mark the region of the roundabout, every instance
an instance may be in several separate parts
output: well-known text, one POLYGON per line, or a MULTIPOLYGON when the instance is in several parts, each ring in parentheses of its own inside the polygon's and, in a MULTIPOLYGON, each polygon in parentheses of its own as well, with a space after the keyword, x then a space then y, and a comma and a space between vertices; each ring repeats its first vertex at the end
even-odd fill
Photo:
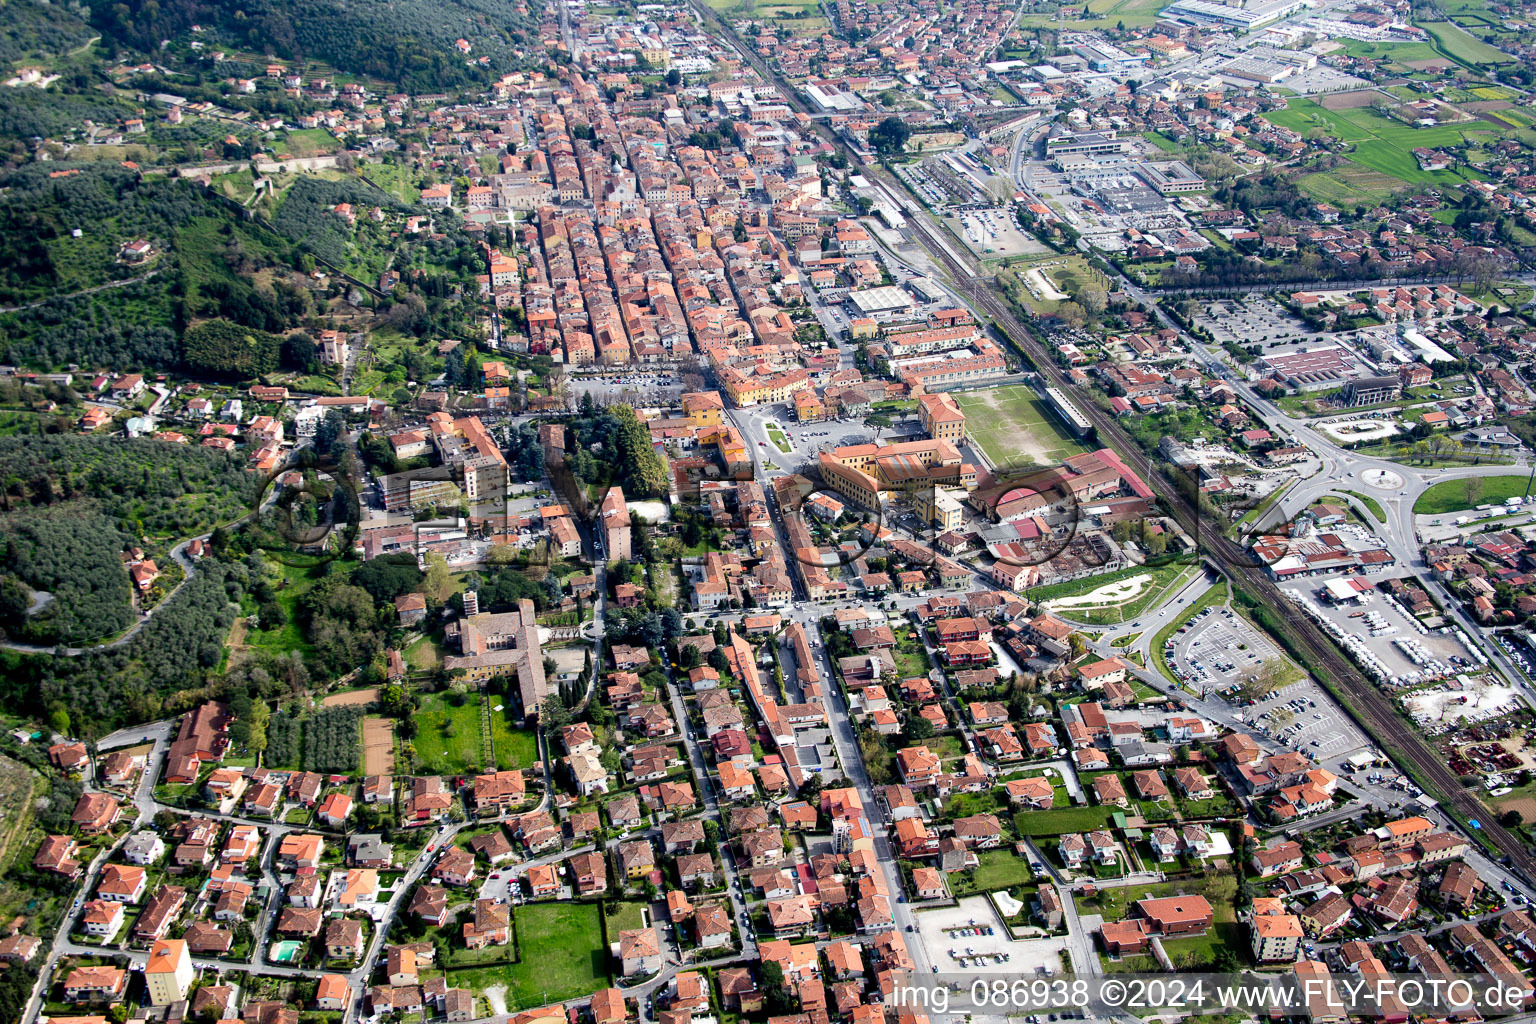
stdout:
POLYGON ((1404 483, 1404 477, 1395 471, 1378 467, 1365 470, 1361 473, 1361 479, 1367 486, 1381 490, 1391 490, 1403 488, 1404 483))

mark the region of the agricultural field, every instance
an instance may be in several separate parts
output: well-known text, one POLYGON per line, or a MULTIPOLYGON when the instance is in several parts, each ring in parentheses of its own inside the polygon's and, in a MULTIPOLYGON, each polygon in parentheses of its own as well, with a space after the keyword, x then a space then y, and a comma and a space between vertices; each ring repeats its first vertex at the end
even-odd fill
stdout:
POLYGON ((1329 110, 1311 100, 1291 99, 1285 109, 1264 114, 1265 118, 1276 124, 1304 134, 1314 128, 1320 128, 1331 136, 1354 145, 1347 155, 1353 163, 1409 184, 1434 184, 1454 186, 1465 180, 1462 175, 1449 170, 1429 172, 1420 169, 1411 151, 1417 147, 1459 146, 1464 143, 1488 140, 1495 134, 1489 127, 1474 121, 1461 126, 1412 127, 1393 120, 1369 107, 1329 110))
POLYGON ((1375 206, 1397 193, 1410 187, 1400 179, 1355 164, 1346 164, 1329 171, 1302 175, 1293 181, 1310 198, 1340 206, 1375 206))
POLYGON ((273 715, 269 723, 265 763, 272 768, 350 775, 360 772, 362 707, 357 704, 323 708, 313 714, 296 716, 279 713, 273 715))
POLYGON ((968 429, 974 444, 982 450, 995 467, 1019 467, 1031 465, 1055 465, 1063 459, 1088 450, 1068 433, 1053 410, 1027 384, 955 393, 954 397, 967 417, 968 429))
POLYGON ((1469 65, 1503 64, 1515 61, 1514 57, 1475 37, 1456 24, 1447 22, 1427 22, 1420 24, 1432 37, 1441 51, 1456 60, 1469 65))
POLYGON ((1056 14, 1048 12, 1023 14, 1018 23, 1024 27, 1060 27, 1066 30, 1087 30, 1108 28, 1122 25, 1126 28, 1149 27, 1154 24, 1161 9, 1166 6, 1165 0, 1088 0, 1081 18, 1060 20, 1056 14))

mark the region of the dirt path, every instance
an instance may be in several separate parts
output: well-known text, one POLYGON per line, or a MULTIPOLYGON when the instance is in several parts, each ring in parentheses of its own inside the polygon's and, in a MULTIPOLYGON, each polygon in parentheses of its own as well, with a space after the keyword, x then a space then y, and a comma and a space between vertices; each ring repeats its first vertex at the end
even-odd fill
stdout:
POLYGON ((328 695, 322 701, 322 707, 328 707, 364 705, 376 702, 379 698, 379 689, 374 687, 353 691, 328 695))
POLYGON ((379 775, 392 774, 394 769, 394 721, 377 715, 363 718, 364 775, 379 775))

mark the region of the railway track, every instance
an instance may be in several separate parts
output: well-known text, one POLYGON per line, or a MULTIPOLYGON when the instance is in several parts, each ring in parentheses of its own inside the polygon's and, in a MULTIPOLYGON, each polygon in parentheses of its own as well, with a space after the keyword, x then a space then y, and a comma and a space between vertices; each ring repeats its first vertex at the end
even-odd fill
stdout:
MULTIPOLYGON (((1411 763, 1421 780, 1440 795, 1463 821, 1477 821, 1481 831, 1528 884, 1536 884, 1536 860, 1518 837, 1498 824, 1487 807, 1465 787, 1434 749, 1398 715, 1390 700, 1305 615, 1286 616, 1288 636, 1310 659, 1305 667, 1334 689, 1346 711, 1383 751, 1411 763)), ((1038 338, 992 290, 985 285, 965 287, 967 282, 977 282, 976 267, 955 254, 922 212, 907 219, 931 257, 941 263, 972 300, 1053 385, 1070 394, 1074 387, 1038 338)), ((1166 499, 1173 517, 1209 557, 1260 601, 1275 610, 1289 609, 1290 603, 1246 549, 1218 531, 1198 529, 1198 512, 1165 472, 1149 466, 1147 483, 1166 499)), ((776 84, 792 109, 811 113, 795 89, 741 41, 718 13, 699 0, 690 0, 703 19, 714 24, 766 81, 776 84)), ((1092 402, 1080 404, 1102 443, 1125 453, 1140 452, 1140 447, 1113 418, 1092 402)), ((878 164, 864 164, 864 174, 878 181, 899 201, 905 187, 878 164)), ((815 122, 815 127, 856 165, 864 161, 826 126, 815 122)))
MULTIPOLYGON (((1317 675, 1320 667, 1345 699, 1341 703, 1367 734, 1384 750, 1411 762, 1423 781, 1439 792, 1462 819, 1479 823, 1480 829, 1528 882, 1536 885, 1536 861, 1518 837, 1498 824, 1487 807, 1465 787, 1434 749, 1399 715, 1389 699, 1307 617, 1297 616, 1287 619, 1289 635, 1312 660, 1306 667, 1317 675)), ((1246 549, 1218 531, 1196 529, 1196 511, 1166 474, 1153 468, 1149 482, 1167 501, 1175 517, 1188 534, 1198 537, 1202 552, 1212 557, 1263 603, 1275 609, 1289 609, 1290 603, 1246 549)), ((1008 334, 1011 340, 1055 386, 1070 392, 1071 384, 1033 332, 989 288, 970 289, 971 298, 1008 334)), ((1084 413, 1097 430, 1100 441, 1125 453, 1141 450, 1115 420, 1093 403, 1080 403, 1084 413)), ((913 217, 909 222, 924 239, 926 249, 960 281, 975 277, 974 270, 955 258, 936 236, 924 217, 913 217)))

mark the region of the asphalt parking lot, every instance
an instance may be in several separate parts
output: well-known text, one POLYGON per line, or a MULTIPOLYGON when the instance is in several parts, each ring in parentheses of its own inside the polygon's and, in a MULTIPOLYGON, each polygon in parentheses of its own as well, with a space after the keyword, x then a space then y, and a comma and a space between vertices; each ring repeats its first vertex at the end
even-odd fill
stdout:
POLYGON ((1369 741, 1320 687, 1308 678, 1300 682, 1284 687, 1246 711, 1255 730, 1311 757, 1319 763, 1330 764, 1355 751, 1369 746, 1369 741), (1291 713, 1288 720, 1281 710, 1291 713))
MULTIPOLYGON (((1368 745, 1368 741, 1320 686, 1308 678, 1277 690, 1252 706, 1236 709, 1252 731, 1308 755, 1321 763, 1331 762, 1368 745)), ((1218 691, 1249 675, 1267 660, 1284 657, 1278 649, 1252 625, 1234 613, 1218 608, 1210 611, 1177 640, 1168 664, 1215 699, 1218 691)))
POLYGON ((622 402, 639 404, 674 405, 679 402, 683 390, 680 378, 668 373, 653 374, 623 373, 608 377, 577 377, 571 379, 570 385, 577 402, 583 393, 590 393, 598 406, 622 402))
POLYGON ((1311 335, 1306 324, 1269 298, 1260 296, 1251 296, 1246 298, 1226 300, 1209 304, 1205 313, 1197 317, 1197 322, 1211 331, 1218 341, 1234 340, 1247 345, 1257 340, 1267 344, 1276 342, 1287 343, 1299 341, 1311 335))
POLYGON ((1196 619, 1184 634, 1176 634, 1174 650, 1168 661, 1190 684, 1213 694, 1256 670, 1263 661, 1281 656, 1278 650, 1244 619, 1227 609, 1212 608, 1196 619))
POLYGON ((964 971, 978 973, 1029 976, 1041 974, 1041 967, 1059 975, 1065 961, 1066 938, 1060 937, 1015 940, 1011 938, 984 897, 968 897, 953 907, 924 910, 916 914, 917 926, 930 959, 941 973, 964 971), (976 927, 991 928, 992 934, 973 935, 961 934, 960 930, 976 927))

